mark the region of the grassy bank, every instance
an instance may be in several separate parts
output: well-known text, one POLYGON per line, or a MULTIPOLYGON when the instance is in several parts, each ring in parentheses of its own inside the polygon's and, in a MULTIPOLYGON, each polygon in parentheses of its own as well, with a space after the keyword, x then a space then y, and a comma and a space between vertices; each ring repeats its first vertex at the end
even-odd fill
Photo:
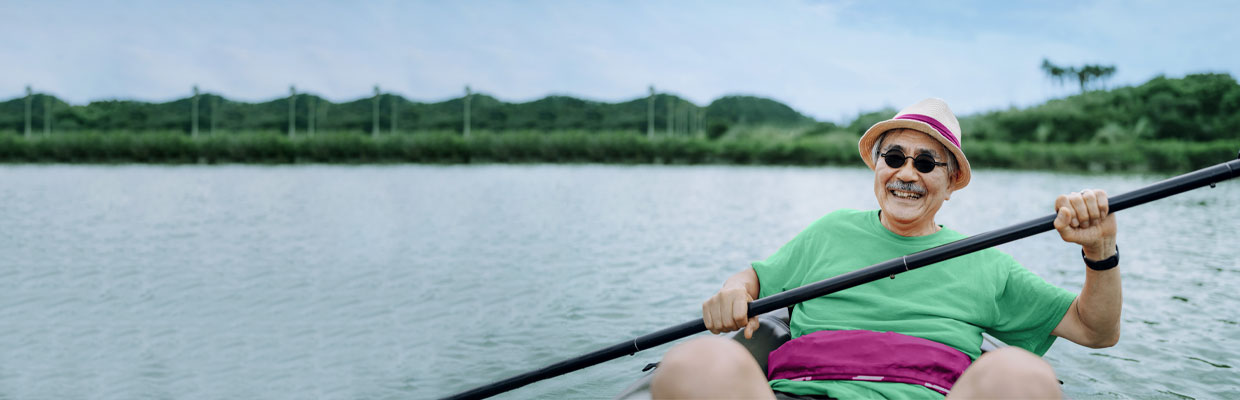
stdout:
MULTIPOLYGON (((838 134, 815 136, 742 136, 711 140, 689 137, 648 137, 628 132, 554 132, 476 133, 466 139, 457 134, 439 132, 372 136, 354 133, 332 133, 290 138, 277 132, 253 132, 192 138, 182 133, 106 133, 36 135, 29 139, 18 136, 0 136, 0 163, 450 163, 627 163, 811 165, 859 165, 855 136, 838 134)), ((965 148, 971 162, 977 167, 1104 172, 1182 172, 1236 158, 1240 139, 1208 142, 1152 141, 1100 144, 969 142, 965 148)))

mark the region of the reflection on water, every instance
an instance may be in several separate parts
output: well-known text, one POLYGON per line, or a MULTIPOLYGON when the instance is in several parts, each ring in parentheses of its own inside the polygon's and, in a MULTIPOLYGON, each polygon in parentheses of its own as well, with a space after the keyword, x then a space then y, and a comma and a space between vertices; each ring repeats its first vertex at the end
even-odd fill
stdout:
MULTIPOLYGON (((0 166, 0 322, 0 398, 308 398, 420 398, 440 396, 519 373, 696 317, 701 303, 730 274, 771 253, 814 219, 836 208, 873 208, 872 174, 864 169, 693 166, 532 166, 212 166, 0 166)), ((1061 340, 1047 355, 1072 397, 1236 397, 1240 298, 1233 289, 1240 280, 1240 254, 1234 245, 1240 222, 1240 183, 1228 182, 1120 213, 1125 285, 1124 337, 1115 348, 1090 350, 1061 340)), ((978 170, 970 187, 953 195, 938 221, 970 235, 1048 214, 1055 194, 1095 186, 1115 194, 1153 182, 1157 177, 1076 175, 978 170)), ((509 398, 609 397, 639 376, 642 365, 658 360, 662 347, 520 389, 509 398)), ((1078 291, 1084 272, 1077 251, 1049 233, 1000 247, 1053 283, 1078 291)))

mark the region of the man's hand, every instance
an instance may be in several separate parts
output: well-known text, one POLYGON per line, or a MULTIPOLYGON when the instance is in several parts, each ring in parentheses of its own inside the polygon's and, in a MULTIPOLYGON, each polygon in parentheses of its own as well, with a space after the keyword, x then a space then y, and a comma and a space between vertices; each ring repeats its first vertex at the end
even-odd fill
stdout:
POLYGON ((736 285, 725 285, 719 292, 702 304, 704 325, 714 334, 734 331, 745 327, 745 339, 751 339, 753 332, 758 328, 759 324, 757 317, 747 319, 748 305, 753 299, 744 286, 736 285))
POLYGON ((1095 261, 1105 259, 1113 255, 1115 251, 1115 241, 1117 229, 1115 217, 1109 213, 1108 199, 1105 191, 1097 189, 1087 189, 1082 191, 1060 195, 1054 203, 1058 214, 1054 222, 1054 226, 1064 241, 1081 245, 1086 257, 1095 261))

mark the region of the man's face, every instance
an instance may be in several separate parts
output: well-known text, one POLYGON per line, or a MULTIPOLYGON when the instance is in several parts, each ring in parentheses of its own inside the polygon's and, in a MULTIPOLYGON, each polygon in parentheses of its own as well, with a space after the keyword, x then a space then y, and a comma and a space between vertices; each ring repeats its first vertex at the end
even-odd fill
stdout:
MULTIPOLYGON (((880 156, 875 161, 875 176, 874 191, 884 217, 899 226, 905 226, 917 228, 932 228, 934 224, 934 217, 943 202, 949 198, 951 192, 950 185, 951 181, 946 166, 936 166, 930 173, 922 173, 913 167, 913 160, 907 158, 900 168, 889 167, 880 156)), ((908 129, 887 133, 879 149, 880 154, 900 150, 907 156, 915 157, 921 154, 929 154, 938 162, 949 163, 949 155, 940 143, 926 134, 918 131, 908 129)))

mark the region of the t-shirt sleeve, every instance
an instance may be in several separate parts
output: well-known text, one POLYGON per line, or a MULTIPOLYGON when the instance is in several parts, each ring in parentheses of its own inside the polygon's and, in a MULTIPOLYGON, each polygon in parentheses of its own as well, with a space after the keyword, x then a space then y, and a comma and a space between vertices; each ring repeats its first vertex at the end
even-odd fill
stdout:
POLYGON ((750 263, 759 278, 760 293, 758 298, 764 298, 800 286, 806 269, 800 265, 807 252, 807 247, 811 245, 814 225, 811 225, 765 260, 750 263))
POLYGON ((1060 322, 1075 298, 1075 294, 1051 284, 1022 266, 1009 256, 1005 254, 1003 258, 1009 262, 1005 284, 996 299, 998 315, 994 326, 988 329, 988 333, 1007 344, 1019 347, 1041 356, 1050 348, 1056 338, 1050 334, 1060 322))

